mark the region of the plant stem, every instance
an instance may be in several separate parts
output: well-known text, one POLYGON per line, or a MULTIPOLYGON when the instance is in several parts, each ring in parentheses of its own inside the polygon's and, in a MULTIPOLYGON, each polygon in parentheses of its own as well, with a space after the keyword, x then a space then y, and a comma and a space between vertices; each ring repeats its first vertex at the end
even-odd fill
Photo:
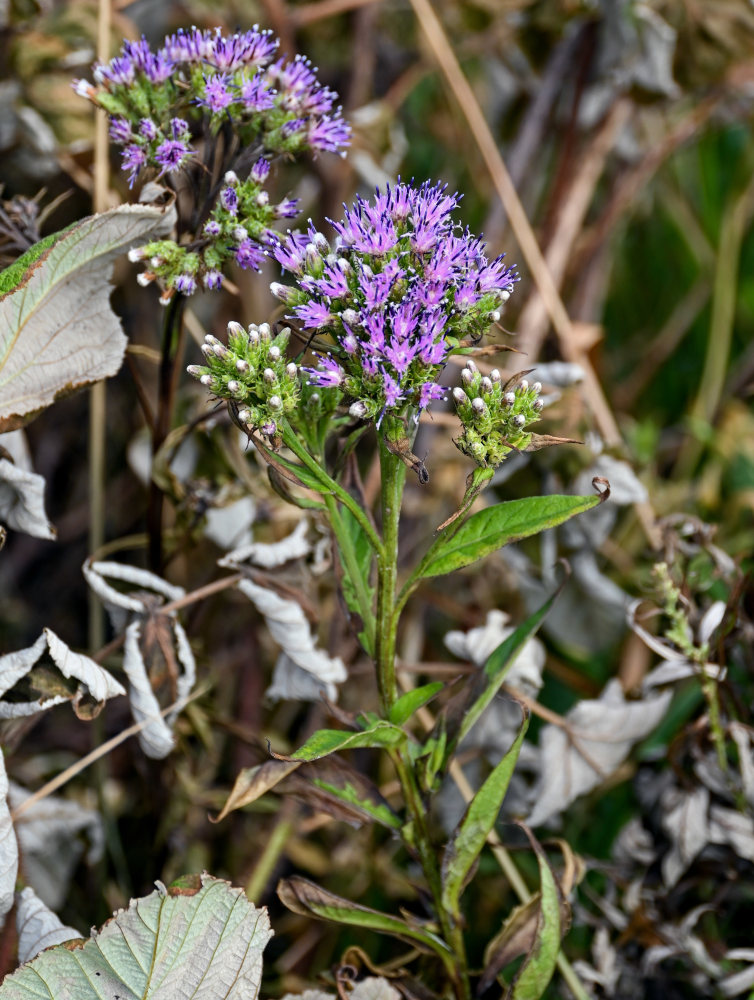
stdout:
POLYGON ((375 624, 371 598, 368 587, 368 580, 364 580, 356 559, 352 541, 345 527, 335 498, 331 495, 323 495, 333 533, 337 541, 340 554, 352 584, 358 603, 369 652, 374 651, 375 629, 375 624))

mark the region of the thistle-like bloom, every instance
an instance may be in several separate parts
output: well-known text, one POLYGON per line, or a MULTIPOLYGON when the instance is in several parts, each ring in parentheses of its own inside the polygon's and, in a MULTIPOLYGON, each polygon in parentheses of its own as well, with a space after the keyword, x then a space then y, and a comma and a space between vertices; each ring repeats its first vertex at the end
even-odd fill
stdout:
POLYGON ((355 412, 381 420, 386 412, 420 411, 444 393, 436 382, 449 354, 465 338, 477 339, 497 320, 517 278, 514 269, 504 266, 502 256, 489 262, 480 241, 454 223, 451 214, 459 200, 442 186, 425 183, 419 187, 401 183, 378 194, 372 203, 360 198, 340 222, 333 222, 337 237, 334 248, 311 225, 306 235, 290 234, 272 249, 277 260, 295 279, 295 286, 272 285, 273 293, 287 304, 292 314, 306 330, 332 336, 332 355, 319 356, 319 367, 304 369, 313 385, 340 385, 345 393, 360 404, 355 412))

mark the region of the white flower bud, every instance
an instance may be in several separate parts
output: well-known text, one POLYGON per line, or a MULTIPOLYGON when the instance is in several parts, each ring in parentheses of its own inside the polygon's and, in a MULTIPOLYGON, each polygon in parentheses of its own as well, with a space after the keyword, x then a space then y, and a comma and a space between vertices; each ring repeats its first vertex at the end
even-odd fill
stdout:
POLYGON ((269 358, 275 361, 279 360, 281 355, 280 348, 276 345, 272 345, 269 350, 268 354, 269 358))
POLYGON ((230 380, 227 384, 227 390, 233 394, 237 393, 241 390, 241 386, 239 382, 235 380, 230 380))
POLYGON ((264 191, 260 191, 256 196, 255 201, 257 206, 262 207, 268 205, 269 201, 269 196, 268 192, 264 191))
POLYGON ((476 414, 481 415, 485 413, 487 408, 483 400, 479 397, 475 397, 471 402, 471 406, 473 410, 476 414))
POLYGON ((374 273, 372 269, 368 265, 364 264, 361 268, 363 275, 368 279, 374 278, 374 273))
POLYGON ((155 277, 154 273, 150 272, 143 272, 138 274, 136 279, 138 284, 143 287, 147 287, 149 285, 154 281, 155 277))
POLYGON ((490 373, 490 378, 493 383, 498 383, 501 381, 501 377, 500 373, 498 369, 493 369, 490 373))
POLYGON ((250 326, 248 329, 248 337, 250 345, 257 345, 260 340, 259 334, 257 328, 250 326))
POLYGON ((227 356, 228 352, 226 348, 221 343, 217 343, 212 349, 216 357, 223 359, 227 356))
POLYGON ((533 403, 533 409, 538 412, 541 412, 544 407, 544 403, 541 398, 537 398, 533 403))
POLYGON ((238 411, 238 418, 241 423, 246 425, 250 424, 252 418, 251 413, 248 409, 242 409, 238 411))
POLYGON ((368 408, 364 402, 359 400, 349 406, 349 415, 358 419, 363 419, 368 414, 368 408))
POLYGON ((235 226, 232 231, 232 236, 235 241, 239 243, 243 242, 247 239, 248 235, 246 229, 242 226, 235 226))
POLYGON ((313 406, 319 404, 320 398, 319 394, 315 392, 310 395, 309 399, 309 403, 313 406))
POLYGON ((513 423, 516 427, 521 428, 526 424, 526 417, 522 414, 516 414, 513 418, 513 423))
POLYGON ((212 375, 206 373, 200 377, 200 381, 202 385, 210 387, 213 383, 212 375))
POLYGON ((237 175, 234 171, 230 170, 225 173, 224 178, 224 183, 229 186, 238 184, 239 179, 237 175))
POLYGON ((353 270, 352 266, 349 260, 343 257, 339 257, 337 260, 337 267, 341 270, 343 274, 347 276, 351 274, 353 270))
POLYGON ((511 292, 507 290, 503 290, 500 294, 500 297, 503 303, 507 302, 509 300, 511 292))
POLYGON ((269 323, 263 323, 258 326, 258 330, 259 336, 261 340, 265 341, 270 339, 271 329, 269 323))
POLYGON ((492 323, 498 323, 501 318, 501 314, 498 310, 494 310, 496 311, 491 312, 489 318, 492 323))
POLYGON ((295 363, 291 362, 286 367, 286 373, 290 379, 295 379, 298 372, 298 368, 295 363))
POLYGON ((478 370, 476 365, 473 360, 470 358, 466 360, 466 368, 473 373, 476 374, 478 370))
POLYGON ((242 374, 246 374, 250 371, 250 367, 248 362, 244 359, 237 359, 235 366, 237 371, 242 374))
POLYGON ((263 380, 269 384, 274 384, 276 380, 276 376, 274 370, 270 368, 265 368, 263 372, 263 380))
POLYGON ((331 249, 327 238, 320 232, 316 232, 313 236, 313 244, 320 253, 326 256, 330 253, 331 249))
POLYGON ((195 377, 200 377, 204 373, 204 369, 200 366, 194 365, 189 365, 186 370, 189 374, 195 377))
POLYGON ((525 379, 521 379, 517 386, 517 389, 522 392, 525 392, 529 387, 529 382, 525 379))
POLYGON ((212 346, 206 343, 201 345, 200 349, 206 358, 209 359, 214 357, 214 352, 212 346))
POLYGON ((140 248, 133 248, 129 250, 128 255, 128 260, 132 262, 137 262, 143 259, 147 256, 143 247, 140 248))
POLYGON ((490 378, 485 376, 481 380, 480 387, 481 393, 487 393, 492 392, 493 384, 490 378))
POLYGON ((468 368, 464 368, 461 372, 461 379, 465 384, 469 385, 473 381, 473 377, 472 373, 468 368))
POLYGON ((350 326, 352 326, 357 323, 359 318, 358 314, 355 310, 348 308, 341 313, 341 317, 342 321, 350 326))
POLYGON ((239 323, 235 321, 230 321, 227 326, 228 333, 229 335, 244 336, 245 338, 246 332, 243 326, 239 323))
POLYGON ((513 406, 516 400, 515 394, 512 392, 507 392, 503 397, 503 401, 507 407, 513 406))
POLYGON ((288 302, 290 300, 293 290, 290 286, 277 282, 272 282, 269 287, 272 294, 277 298, 284 302, 288 302))
POLYGON ((271 409, 276 410, 281 410, 283 405, 281 397, 277 395, 273 395, 269 398, 268 403, 271 409))
POLYGON ((542 384, 537 381, 532 384, 531 388, 533 392, 537 395, 541 392, 542 388, 542 384))
POLYGON ((461 405, 465 403, 467 399, 466 393, 459 387, 455 387, 452 391, 452 395, 454 400, 456 404, 461 405))

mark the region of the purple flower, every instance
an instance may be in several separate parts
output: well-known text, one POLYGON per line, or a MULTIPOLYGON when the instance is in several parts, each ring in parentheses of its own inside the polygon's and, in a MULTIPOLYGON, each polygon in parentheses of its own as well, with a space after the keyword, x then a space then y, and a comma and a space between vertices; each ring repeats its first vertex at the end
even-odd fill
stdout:
POLYGON ((203 231, 206 236, 213 237, 217 236, 221 233, 222 229, 221 225, 216 220, 210 220, 205 223, 203 231))
POLYGON ((294 311, 297 316, 306 327, 310 329, 319 329, 324 327, 331 323, 334 317, 326 305, 315 301, 313 301, 297 307, 294 311))
POLYGON ((211 290, 219 290, 222 285, 222 274, 219 270, 211 269, 204 274, 204 282, 206 287, 211 290))
POLYGON ((231 70, 246 66, 260 66, 268 64, 272 58, 279 43, 268 30, 260 32, 255 26, 253 30, 223 38, 218 28, 211 46, 205 58, 211 64, 222 70, 231 70))
POLYGON ((126 56, 116 57, 108 64, 98 64, 94 69, 94 78, 97 83, 129 86, 133 82, 135 74, 134 65, 131 59, 126 56))
POLYGON ((230 215, 235 217, 237 215, 238 207, 238 198, 234 187, 227 187, 222 190, 220 198, 222 205, 230 215))
POLYGON ((196 290, 196 282, 193 276, 188 274, 179 274, 174 281, 174 288, 185 295, 192 295, 196 290))
POLYGON ((264 259, 265 255, 263 251, 255 244, 251 240, 247 238, 236 248, 235 255, 236 260, 240 267, 244 269, 259 269, 264 259))
POLYGON ((306 257, 306 248, 310 242, 305 235, 289 232, 285 240, 276 241, 272 248, 273 255, 279 264, 286 270, 294 274, 301 275, 306 257))
POLYGON ((404 399, 399 382, 392 377, 385 369, 382 369, 382 378, 385 403, 385 408, 394 408, 398 402, 404 399))
POLYGON ((323 387, 337 387, 342 384, 344 377, 344 371, 336 361, 329 355, 318 355, 317 359, 321 368, 315 369, 304 367, 300 369, 309 375, 311 384, 323 387))
POLYGON ((250 79, 244 79, 240 87, 240 99, 248 111, 257 112, 268 110, 274 107, 273 93, 262 76, 258 75, 250 79))
POLYGON ((158 146, 155 152, 155 161, 161 167, 160 175, 166 172, 170 172, 176 170, 183 164, 184 160, 193 155, 193 151, 191 151, 185 143, 177 140, 166 140, 158 146))
POLYGON ((269 174, 270 168, 269 161, 263 158, 259 158, 254 164, 251 171, 250 176, 253 181, 258 184, 264 184, 269 174))
POLYGON ((119 144, 124 144, 130 141, 132 137, 132 133, 130 124, 125 118, 110 118, 109 136, 111 140, 119 144))
POLYGON ((175 34, 166 38, 163 51, 167 57, 177 62, 185 62, 193 64, 203 61, 212 47, 211 34, 194 27, 185 32, 182 28, 175 34))
POLYGON ((306 124, 306 120, 302 118, 295 118, 284 123, 281 128, 281 132, 284 138, 289 138, 302 130, 306 124))
POLYGON ((149 118, 142 118, 139 124, 139 134, 144 138, 150 141, 154 140, 157 136, 158 132, 157 127, 153 121, 149 118))
POLYGON ((130 171, 129 178, 129 187, 133 187, 134 183, 139 172, 146 162, 146 153, 142 148, 132 143, 123 150, 121 168, 125 171, 130 171))
POLYGON ((178 117, 171 118, 170 124, 171 132, 173 139, 186 142, 190 137, 190 128, 188 123, 185 119, 178 117))
POLYGON ((314 150, 326 152, 337 152, 345 146, 350 145, 351 129, 350 125, 339 116, 332 117, 324 116, 309 128, 308 137, 309 144, 314 150))
POLYGON ((207 108, 214 114, 220 113, 233 102, 234 96, 228 88, 229 78, 224 74, 217 74, 210 77, 204 76, 204 97, 197 100, 198 104, 207 108))
POLYGON ((300 199, 285 198, 278 205, 274 207, 274 213, 277 218, 294 218, 298 213, 298 207, 300 199))
POLYGON ((321 293, 329 298, 343 298, 348 296, 350 292, 348 284, 345 275, 339 267, 327 266, 322 277, 316 281, 315 286, 321 293))
POLYGON ((446 392, 445 388, 433 382, 426 382, 421 385, 418 405, 420 410, 424 409, 429 405, 431 401, 444 398, 446 392))

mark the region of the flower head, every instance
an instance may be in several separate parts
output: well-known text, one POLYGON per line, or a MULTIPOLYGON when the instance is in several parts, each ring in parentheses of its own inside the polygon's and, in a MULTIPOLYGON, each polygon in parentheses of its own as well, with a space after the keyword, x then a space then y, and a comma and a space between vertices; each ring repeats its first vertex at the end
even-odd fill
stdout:
POLYGON ((456 225, 451 214, 459 202, 443 185, 426 183, 418 187, 400 182, 369 201, 359 198, 333 226, 338 237, 334 248, 311 226, 306 234, 291 234, 274 244, 272 252, 281 266, 295 277, 295 287, 275 285, 275 293, 292 308, 292 314, 305 329, 331 334, 335 361, 320 357, 320 367, 309 372, 312 384, 332 385, 334 363, 341 369, 343 390, 358 402, 366 415, 380 418, 387 412, 421 411, 445 393, 436 383, 449 354, 465 338, 478 339, 497 317, 517 278, 514 268, 504 266, 500 257, 490 263, 479 240, 456 225))

